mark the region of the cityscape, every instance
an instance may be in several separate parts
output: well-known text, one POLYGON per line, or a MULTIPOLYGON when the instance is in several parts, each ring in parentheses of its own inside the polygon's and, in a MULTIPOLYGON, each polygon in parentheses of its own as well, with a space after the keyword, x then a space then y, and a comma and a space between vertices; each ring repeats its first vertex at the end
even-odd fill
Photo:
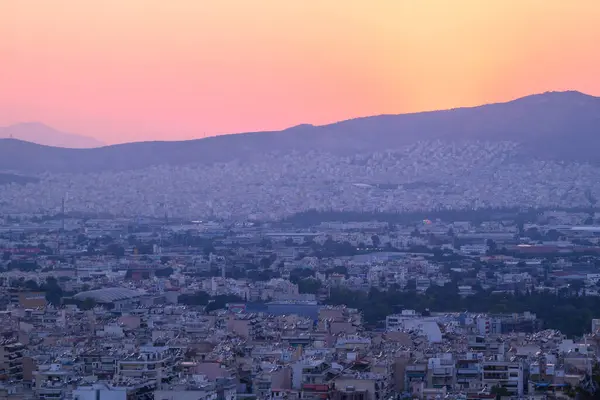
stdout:
POLYGON ((599 167, 587 162, 564 162, 548 160, 521 160, 518 142, 453 142, 420 142, 387 152, 361 153, 351 156, 340 156, 319 152, 274 154, 266 155, 259 160, 245 162, 235 161, 210 165, 190 164, 182 166, 160 165, 142 169, 88 173, 41 173, 35 182, 10 182, 0 192, 0 206, 7 212, 15 214, 55 214, 60 212, 64 199, 66 211, 93 215, 108 214, 118 217, 128 216, 194 218, 277 220, 305 210, 381 212, 405 212, 441 209, 468 209, 522 207, 547 208, 584 208, 593 206, 600 195, 599 167))
POLYGON ((600 400, 600 20, 600 0, 216 0, 0 0, 0 400, 600 400))
POLYGON ((447 220, 434 216, 402 222, 403 218, 348 220, 347 213, 305 213, 278 222, 206 220, 189 221, 144 217, 135 218, 7 215, 0 222, 3 353, 1 367, 6 398, 89 398, 300 399, 455 398, 490 399, 500 397, 530 398, 594 396, 596 358, 600 352, 600 232, 598 212, 475 210, 447 220))

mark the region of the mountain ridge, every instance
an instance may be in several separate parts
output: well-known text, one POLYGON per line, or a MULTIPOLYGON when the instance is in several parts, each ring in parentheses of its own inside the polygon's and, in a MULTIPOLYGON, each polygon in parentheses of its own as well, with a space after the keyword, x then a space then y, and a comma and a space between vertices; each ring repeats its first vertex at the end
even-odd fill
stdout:
POLYGON ((80 148, 93 148, 105 146, 103 142, 91 137, 63 132, 39 122, 26 122, 0 127, 0 138, 8 139, 12 138, 33 143, 52 147, 69 148, 77 149, 80 148))
POLYGON ((600 98, 575 91, 533 94, 506 102, 442 110, 403 114, 386 114, 356 118, 318 126, 302 124, 279 131, 252 132, 223 135, 183 141, 161 141, 135 142, 90 149, 71 149, 43 146, 11 139, 0 139, 0 169, 29 173, 50 172, 94 172, 106 170, 122 170, 142 168, 162 164, 179 165, 183 164, 225 162, 237 159, 242 161, 258 157, 263 153, 319 150, 339 154, 353 154, 358 152, 383 151, 421 140, 471 140, 514 141, 521 145, 525 156, 585 162, 600 162, 600 156, 593 150, 600 145, 600 98))

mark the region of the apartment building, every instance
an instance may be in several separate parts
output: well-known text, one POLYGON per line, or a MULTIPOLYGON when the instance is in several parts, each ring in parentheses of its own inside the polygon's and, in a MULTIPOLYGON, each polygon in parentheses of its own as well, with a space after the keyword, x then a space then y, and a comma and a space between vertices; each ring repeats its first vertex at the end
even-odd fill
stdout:
POLYGON ((367 373, 345 374, 337 377, 334 381, 334 387, 332 393, 332 399, 339 400, 375 400, 384 399, 390 392, 389 380, 384 375, 368 372, 367 373))
POLYGON ((170 354, 168 347, 163 347, 145 346, 140 349, 140 351, 129 355, 117 361, 116 373, 118 377, 123 378, 151 379, 160 382, 162 378, 168 377, 172 370, 172 364, 173 360, 170 354))
POLYGON ((457 357, 456 364, 456 382, 459 387, 464 390, 479 390, 481 387, 481 377, 482 371, 481 364, 482 354, 470 353, 466 353, 465 355, 457 357))
POLYGON ((0 369, 3 370, 9 379, 19 381, 23 379, 23 352, 26 347, 25 345, 12 339, 0 344, 0 369))
POLYGON ((437 388, 453 388, 455 381, 455 362, 452 358, 452 353, 446 353, 440 357, 430 358, 428 361, 428 372, 427 377, 428 387, 437 388))
POLYGON ((511 395, 522 396, 524 392, 524 374, 523 365, 519 362, 517 362, 498 360, 502 357, 497 357, 497 360, 487 360, 482 362, 482 384, 488 388, 497 387, 505 388, 511 395))

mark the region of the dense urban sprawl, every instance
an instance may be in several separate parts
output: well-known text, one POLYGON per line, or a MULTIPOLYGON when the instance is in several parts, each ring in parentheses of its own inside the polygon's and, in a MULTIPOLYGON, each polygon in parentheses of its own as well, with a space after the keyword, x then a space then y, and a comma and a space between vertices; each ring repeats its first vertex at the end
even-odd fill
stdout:
POLYGON ((0 211, 12 213, 30 213, 53 214, 59 212, 64 198, 68 212, 107 213, 118 216, 173 216, 203 218, 277 219, 308 209, 343 211, 383 211, 394 212, 439 209, 475 209, 489 207, 587 207, 600 195, 599 167, 587 164, 565 163, 524 158, 519 151, 519 145, 508 142, 465 142, 451 143, 435 141, 419 143, 383 153, 361 154, 345 157, 319 152, 265 155, 257 161, 220 163, 212 165, 160 166, 145 169, 89 174, 43 174, 37 183, 3 185, 0 191, 0 211))
POLYGON ((595 398, 598 381, 597 358, 600 353, 600 229, 595 224, 600 218, 592 209, 586 212, 548 211, 511 214, 502 212, 454 221, 434 218, 403 223, 382 220, 360 221, 327 220, 310 225, 249 221, 171 221, 160 218, 93 218, 7 214, 0 220, 0 287, 2 344, 0 348, 0 397, 8 399, 150 399, 165 400, 302 399, 371 400, 398 399, 595 398))

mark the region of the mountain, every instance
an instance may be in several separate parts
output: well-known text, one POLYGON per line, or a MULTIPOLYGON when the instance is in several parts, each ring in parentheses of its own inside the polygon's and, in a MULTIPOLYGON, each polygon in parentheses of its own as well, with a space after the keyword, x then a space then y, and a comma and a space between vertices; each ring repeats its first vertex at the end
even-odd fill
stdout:
POLYGON ((41 123, 22 123, 0 128, 0 138, 12 138, 24 141, 31 142, 43 145, 50 146, 68 148, 92 148, 104 146, 103 143, 93 138, 84 136, 61 132, 41 123))
POLYGON ((280 131, 234 134, 180 142, 140 142, 89 149, 69 149, 43 146, 14 139, 0 139, 0 170, 9 170, 23 173, 56 172, 87 172, 136 169, 162 164, 179 165, 195 163, 209 163, 256 159, 269 152, 287 153, 316 150, 344 155, 393 149, 422 140, 460 141, 464 140, 509 141, 518 143, 522 157, 598 163, 600 157, 600 98, 573 91, 563 92, 549 92, 520 98, 512 101, 475 107, 397 115, 383 115, 353 119, 323 126, 301 125, 280 131))

